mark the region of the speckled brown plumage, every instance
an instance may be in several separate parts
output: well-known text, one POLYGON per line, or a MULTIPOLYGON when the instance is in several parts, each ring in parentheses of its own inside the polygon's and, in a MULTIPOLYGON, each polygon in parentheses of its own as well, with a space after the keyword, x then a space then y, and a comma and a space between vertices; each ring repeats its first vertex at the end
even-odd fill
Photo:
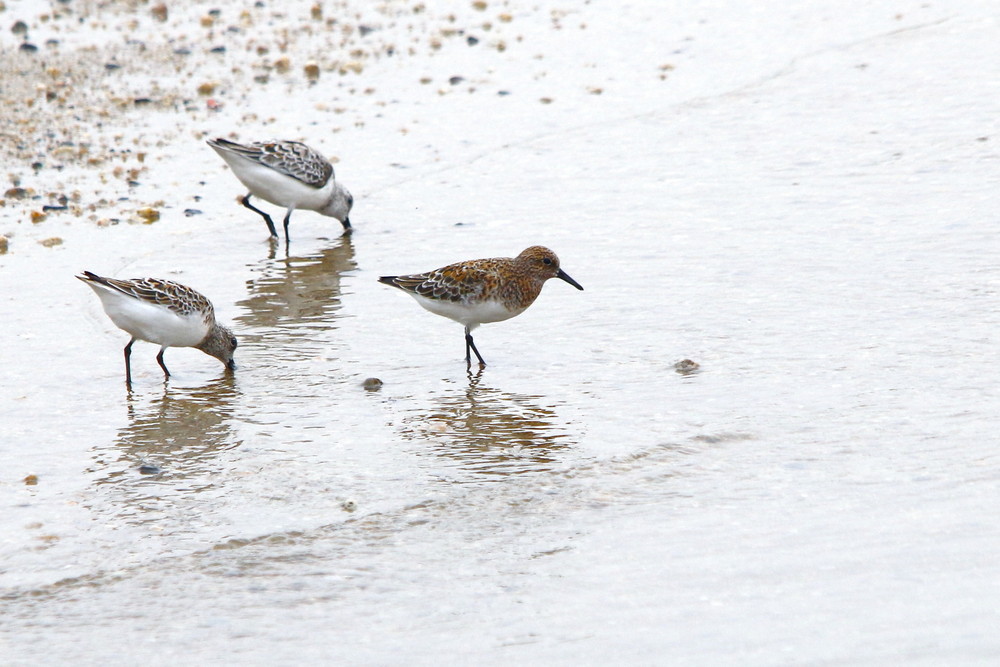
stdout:
POLYGON ((198 292, 184 285, 171 281, 152 278, 118 279, 98 276, 86 270, 84 274, 88 280, 105 284, 143 301, 155 303, 181 315, 201 314, 206 322, 214 322, 214 307, 208 299, 198 292))
POLYGON ((412 295, 425 309, 465 325, 467 349, 466 358, 470 362, 469 349, 474 350, 481 364, 486 365, 475 348, 470 332, 480 324, 505 320, 524 312, 537 298, 545 282, 550 278, 557 277, 582 290, 581 286, 561 270, 558 257, 548 248, 533 245, 514 258, 488 258, 455 263, 426 273, 397 276, 386 276, 379 278, 380 282, 396 287, 412 295))
POLYGON ((101 300, 103 308, 114 324, 132 336, 125 348, 126 383, 131 385, 131 347, 137 339, 159 344, 161 348, 156 358, 166 377, 171 377, 162 356, 168 347, 194 347, 220 360, 230 370, 236 369, 233 356, 238 341, 228 328, 216 322, 214 307, 205 296, 189 287, 172 281, 153 278, 141 278, 126 280, 104 277, 85 270, 78 278, 93 289, 101 300))
POLYGON ((289 140, 269 140, 240 144, 219 138, 209 142, 247 158, 261 163, 281 173, 285 174, 313 187, 322 188, 334 175, 334 169, 331 163, 322 155, 303 143, 289 140))

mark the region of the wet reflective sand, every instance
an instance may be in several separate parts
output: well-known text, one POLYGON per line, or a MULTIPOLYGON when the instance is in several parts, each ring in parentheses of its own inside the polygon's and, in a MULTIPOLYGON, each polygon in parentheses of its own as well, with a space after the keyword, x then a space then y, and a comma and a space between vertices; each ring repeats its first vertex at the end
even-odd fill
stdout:
POLYGON ((847 12, 835 3, 712 6, 472 4, 448 8, 359 3, 303 9, 168 6, 165 19, 147 5, 45 9, 80 13, 41 21, 30 4, 8 0, 3 18, 28 22, 28 34, 3 31, 5 100, 34 99, 31 110, 5 105, 9 187, 0 214, 3 343, 0 349, 0 654, 5 664, 347 663, 602 664, 990 663, 998 653, 996 413, 1000 277, 995 238, 998 101, 989 92, 999 52, 992 4, 875 3, 847 12), (489 367, 466 369, 460 325, 423 311, 376 280, 377 276, 516 252, 535 243, 553 248, 585 293, 553 280, 525 315, 476 330, 489 367), (148 275, 178 280, 208 294, 240 340, 233 377, 196 349, 171 349, 167 384, 148 343, 134 346, 132 392, 125 388, 121 350, 127 340, 73 275, 83 269, 125 277, 148 275), (202 139, 302 138, 338 160, 337 175, 357 196, 349 237, 335 220, 297 211, 291 245, 271 244, 259 217, 235 203, 242 188, 202 139))

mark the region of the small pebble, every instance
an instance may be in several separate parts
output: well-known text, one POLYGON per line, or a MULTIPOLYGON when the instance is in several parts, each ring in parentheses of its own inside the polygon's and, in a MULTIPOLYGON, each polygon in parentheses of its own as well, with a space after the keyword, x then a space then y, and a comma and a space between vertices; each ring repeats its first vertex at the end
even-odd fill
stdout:
POLYGON ((676 372, 682 375, 689 375, 695 373, 700 369, 700 365, 694 361, 689 359, 685 359, 675 363, 674 366, 676 372))
POLYGON ((38 481, 37 475, 33 474, 29 474, 23 479, 24 485, 37 485, 38 481))
POLYGON ((186 217, 190 217, 204 213, 198 209, 189 208, 182 211, 186 217))
POLYGON ((140 465, 138 470, 140 474, 149 475, 154 475, 162 473, 162 469, 158 466, 151 464, 144 464, 140 465))
POLYGON ((160 216, 160 212, 156 209, 149 207, 138 209, 137 215, 145 221, 145 224, 150 224, 159 220, 160 216))
POLYGON ((11 32, 16 35, 26 35, 28 30, 27 24, 23 21, 18 20, 13 24, 11 28, 11 32))
POLYGON ((367 379, 363 381, 362 385, 365 390, 370 391, 378 391, 383 385, 383 383, 380 379, 372 377, 367 379))
POLYGON ((59 237, 53 237, 39 241, 39 243, 44 247, 54 247, 62 244, 63 240, 59 237))
POLYGON ((346 500, 341 503, 342 510, 349 512, 353 512, 357 509, 357 505, 356 501, 352 500, 346 500))

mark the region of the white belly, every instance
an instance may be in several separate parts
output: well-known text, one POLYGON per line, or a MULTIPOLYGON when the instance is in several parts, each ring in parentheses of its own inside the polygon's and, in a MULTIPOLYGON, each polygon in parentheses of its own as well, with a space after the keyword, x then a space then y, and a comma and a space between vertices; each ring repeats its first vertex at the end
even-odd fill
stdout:
POLYGON ((525 309, 509 310, 500 302, 491 300, 472 304, 464 304, 459 302, 441 301, 416 296, 417 301, 426 309, 433 313, 456 321, 472 329, 481 324, 502 321, 513 317, 521 313, 525 309))
POLYGON ((222 151, 222 155, 238 179, 256 196, 277 206, 310 210, 317 210, 326 206, 329 201, 334 183, 332 179, 322 188, 315 188, 265 166, 222 151))
POLYGON ((106 313, 115 325, 138 339, 170 347, 188 347, 198 345, 207 336, 208 328, 201 314, 180 315, 164 307, 101 289, 99 295, 106 313))

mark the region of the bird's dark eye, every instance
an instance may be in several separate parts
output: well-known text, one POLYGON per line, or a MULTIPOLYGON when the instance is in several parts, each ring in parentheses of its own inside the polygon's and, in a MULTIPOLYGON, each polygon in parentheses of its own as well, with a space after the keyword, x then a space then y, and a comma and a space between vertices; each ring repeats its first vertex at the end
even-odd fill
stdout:
POLYGON ((233 349, 237 349, 238 342, 236 338, 232 337, 230 341, 230 343, 233 349))
POLYGON ((348 208, 352 208, 354 203, 354 199, 352 195, 348 195, 347 200, 348 208))
POLYGON ((552 260, 551 259, 546 257, 547 258, 543 258, 543 263, 547 265, 551 265, 552 264, 552 260))

